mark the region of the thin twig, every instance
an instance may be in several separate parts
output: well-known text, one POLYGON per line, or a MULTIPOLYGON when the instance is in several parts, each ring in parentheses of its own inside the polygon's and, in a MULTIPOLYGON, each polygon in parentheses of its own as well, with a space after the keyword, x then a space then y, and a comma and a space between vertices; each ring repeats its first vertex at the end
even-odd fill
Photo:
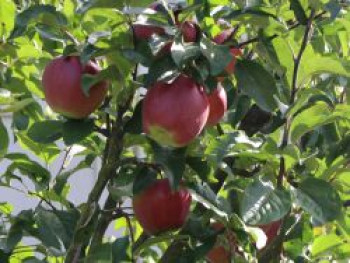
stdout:
MULTIPOLYGON (((310 39, 312 32, 312 24, 315 17, 315 11, 316 10, 312 9, 306 26, 301 46, 298 53, 294 58, 294 64, 292 82, 290 100, 291 106, 295 102, 296 96, 298 89, 298 74, 302 57, 305 50, 310 39)), ((288 117, 285 124, 283 132, 282 140, 280 148, 283 149, 288 145, 291 121, 290 117, 288 117)), ((284 157, 280 157, 280 165, 279 174, 277 180, 277 187, 281 187, 283 183, 283 178, 285 177, 286 173, 285 161, 284 157)))
MULTIPOLYGON (((238 48, 242 48, 249 44, 259 42, 260 40, 260 38, 259 37, 256 37, 249 39, 245 41, 239 43, 236 47, 238 48)), ((316 15, 315 14, 313 20, 323 18, 323 15, 327 13, 328 12, 324 11, 316 15)), ((301 24, 298 22, 288 28, 287 31, 290 31, 300 26, 301 24)), ((272 36, 267 37, 267 40, 272 40, 280 35, 276 34, 273 34, 272 36)))
MULTIPOLYGON (((123 212, 124 217, 127 223, 128 228, 130 236, 131 244, 132 247, 135 243, 135 239, 134 230, 132 224, 131 225, 130 215, 123 212)), ((134 252, 132 249, 131 254, 132 252, 131 259, 132 257, 132 262, 134 262, 134 252)))

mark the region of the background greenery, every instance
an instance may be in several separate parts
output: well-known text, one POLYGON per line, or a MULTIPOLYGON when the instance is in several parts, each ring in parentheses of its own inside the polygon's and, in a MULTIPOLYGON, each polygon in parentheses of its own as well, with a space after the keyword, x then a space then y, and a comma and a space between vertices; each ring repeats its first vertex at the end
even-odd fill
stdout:
MULTIPOLYGON (((135 43, 130 26, 137 16, 153 1, 73 0, 0 0, 0 114, 11 113, 13 118, 11 127, 15 141, 27 152, 36 155, 46 166, 32 160, 25 153, 8 152, 9 133, 0 118, 0 165, 9 164, 0 176, 1 187, 12 187, 10 182, 28 177, 36 185, 26 193, 42 200, 36 208, 14 215, 9 202, 0 203, 0 262, 63 262, 67 252, 78 245, 87 246, 92 239, 91 248, 83 257, 86 262, 128 262, 142 259, 146 262, 201 262, 212 246, 218 233, 208 228, 210 219, 221 222, 234 233, 243 254, 235 256, 235 262, 261 262, 280 261, 281 244, 283 243, 283 259, 298 262, 345 262, 350 256, 350 216, 349 212, 350 190, 350 88, 350 15, 347 1, 325 0, 188 1, 181 19, 196 18, 203 33, 199 43, 183 44, 172 21, 171 12, 146 15, 151 23, 168 27, 175 42, 171 56, 154 56, 167 40, 155 36, 148 42, 135 43), (185 68, 194 61, 198 62, 190 72, 210 90, 217 86, 213 77, 227 65, 227 47, 215 45, 210 39, 223 30, 218 21, 236 29, 236 34, 228 44, 242 48, 243 56, 238 59, 235 74, 226 78, 223 84, 229 95, 229 109, 226 117, 218 127, 209 128, 188 147, 175 150, 164 148, 152 142, 142 133, 138 89, 185 68), (107 79, 110 84, 108 97, 102 107, 87 120, 77 121, 68 120, 52 112, 42 103, 44 96, 41 84, 42 70, 52 58, 64 54, 80 54, 82 62, 96 57, 104 69, 96 79, 107 79), (182 180, 191 189, 194 199, 190 217, 184 229, 154 237, 146 235, 129 210, 123 209, 123 202, 133 195, 133 190, 148 181, 155 168, 170 179, 175 187, 182 180), (84 204, 76 208, 66 197, 69 191, 68 178, 79 170, 90 166, 97 157, 103 162, 97 183, 84 204), (62 169, 55 178, 47 168, 63 150, 57 146, 62 140, 68 152, 74 144, 85 147, 79 155, 85 158, 72 170, 62 169), (258 236, 254 225, 264 224, 283 218, 282 231, 272 244, 259 252, 254 245, 258 236), (119 229, 124 229, 124 236, 102 242, 102 236, 110 221, 119 229), (106 187, 110 193, 104 206, 98 207, 99 196, 106 187), (140 63, 149 68, 149 73, 137 75, 135 69, 140 63), (27 236, 35 238, 37 244, 28 246, 20 241, 27 236), (145 156, 138 158, 136 151, 143 151, 145 156)), ((86 75, 82 81, 84 90, 97 80, 86 75)))

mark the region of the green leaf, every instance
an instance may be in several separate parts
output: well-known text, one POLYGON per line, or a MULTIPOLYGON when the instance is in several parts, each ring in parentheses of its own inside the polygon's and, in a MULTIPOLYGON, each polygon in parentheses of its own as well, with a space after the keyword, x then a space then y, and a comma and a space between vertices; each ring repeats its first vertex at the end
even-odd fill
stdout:
POLYGON ((239 89, 245 94, 254 99, 258 106, 264 110, 270 112, 274 111, 277 107, 277 104, 273 96, 278 94, 276 84, 272 76, 258 63, 246 60, 239 60, 236 65, 235 75, 237 79, 237 84, 239 89))
POLYGON ((10 215, 13 209, 13 205, 7 202, 0 202, 0 214, 6 215, 10 215))
POLYGON ((257 148, 261 145, 261 141, 256 138, 250 138, 243 133, 244 132, 237 131, 233 132, 227 133, 219 137, 215 140, 210 140, 205 153, 208 157, 209 161, 211 162, 214 167, 217 167, 227 155, 234 153, 234 149, 236 146, 238 152, 253 148, 257 148))
POLYGON ((329 73, 346 77, 350 77, 350 63, 343 59, 339 58, 334 55, 326 55, 320 56, 322 55, 315 54, 311 47, 308 47, 305 52, 301 60, 301 64, 299 72, 298 85, 302 84, 309 80, 312 76, 323 73, 329 73))
POLYGON ((14 24, 15 13, 16 11, 16 7, 13 1, 11 0, 4 0, 1 2, 0 9, 0 24, 2 25, 0 29, 0 35, 7 36, 9 33, 13 28, 14 24), (5 31, 5 33, 3 29, 7 30, 5 31))
POLYGON ((333 116, 331 111, 327 103, 323 102, 319 102, 314 105, 306 109, 296 116, 292 122, 291 127, 291 138, 292 142, 296 142, 299 139, 306 133, 315 129, 316 128, 329 123, 333 121, 335 117, 333 116))
POLYGON ((49 144, 46 144, 38 143, 32 140, 23 132, 18 132, 16 135, 18 142, 22 149, 28 150, 33 153, 42 160, 46 163, 51 163, 59 154, 61 152, 57 145, 53 143, 49 144))
POLYGON ((13 124, 15 128, 21 131, 26 130, 27 130, 29 123, 29 116, 24 114, 20 111, 13 114, 13 124))
POLYGON ((187 157, 186 160, 186 164, 194 170, 202 180, 208 180, 209 177, 214 171, 208 162, 207 162, 200 157, 187 157))
POLYGON ((325 3, 325 9, 330 12, 331 16, 330 18, 333 20, 334 20, 342 9, 342 6, 337 1, 333 0, 329 1, 326 5, 325 3))
POLYGON ((182 39, 180 35, 179 37, 175 38, 175 40, 171 48, 171 55, 176 65, 180 68, 181 68, 189 61, 191 61, 195 59, 200 56, 201 52, 200 53, 200 48, 198 45, 194 44, 190 44, 182 43, 182 39))
POLYGON ((171 79, 179 74, 177 67, 171 56, 165 56, 161 58, 156 60, 151 64, 149 68, 149 72, 146 76, 145 81, 145 85, 146 87, 157 81, 171 79))
POLYGON ((137 195, 138 194, 153 183, 154 183, 157 178, 157 172, 147 167, 143 167, 136 173, 136 177, 133 184, 133 195, 137 195))
POLYGON ((140 101, 136 106, 133 112, 133 114, 130 120, 127 121, 125 125, 124 131, 131 134, 140 134, 143 132, 142 123, 142 101, 140 101))
POLYGON ((217 45, 208 39, 204 37, 202 37, 200 44, 200 49, 202 53, 207 59, 209 61, 210 67, 210 74, 213 76, 219 75, 220 73, 224 72, 225 67, 230 63, 233 58, 230 52, 230 48, 227 46, 221 45, 217 45))
POLYGON ((89 263, 109 263, 113 262, 112 259, 112 247, 110 243, 104 243, 106 244, 101 244, 97 246, 94 250, 89 252, 89 256, 85 258, 84 262, 89 263))
POLYGON ((7 152, 7 151, 9 144, 9 137, 7 131, 7 130, 1 119, 0 120, 0 160, 7 152))
POLYGON ((29 105, 33 103, 34 101, 34 99, 32 98, 26 98, 24 99, 11 101, 11 103, 5 107, 0 109, 0 113, 15 112, 19 111, 25 108, 29 105))
POLYGON ((164 171, 170 182, 172 189, 177 189, 182 178, 183 174, 185 170, 185 161, 186 147, 182 148, 174 149, 160 146, 160 145, 153 141, 151 143, 153 150, 155 161, 163 167, 164 171))
POLYGON ((293 192, 294 198, 296 203, 312 216, 318 223, 323 224, 327 222, 331 221, 335 219, 340 215, 341 211, 341 202, 338 194, 336 190, 327 182, 323 180, 310 177, 308 177, 301 182, 298 188, 294 189, 293 192))
POLYGON ((46 247, 51 247, 55 248, 57 252, 59 251, 64 252, 64 243, 67 243, 70 238, 67 234, 64 226, 60 220, 55 214, 54 212, 46 210, 42 208, 38 208, 38 210, 35 216, 35 220, 38 228, 38 237, 46 247))
POLYGON ((131 197, 133 194, 133 183, 137 174, 137 173, 142 176, 144 176, 137 168, 125 166, 126 167, 121 167, 119 171, 118 172, 117 176, 115 176, 108 186, 108 190, 112 196, 114 200, 121 200, 122 196, 127 196, 131 197))
POLYGON ((223 201, 223 199, 219 199, 214 192, 207 183, 202 183, 204 184, 195 183, 197 184, 191 184, 192 195, 194 199, 195 200, 203 205, 213 211, 220 216, 227 216, 231 212, 229 207, 226 202, 223 201))
POLYGON ((164 242, 168 241, 183 240, 189 239, 189 236, 187 235, 181 235, 179 234, 175 235, 172 233, 163 233, 165 234, 157 235, 159 236, 149 238, 139 246, 137 248, 134 252, 135 255, 137 255, 142 251, 155 244, 164 242))
POLYGON ((29 233, 30 233, 34 224, 33 214, 33 210, 22 210, 14 219, 8 233, 6 241, 5 249, 8 251, 12 250, 21 240, 25 231, 29 233))
POLYGON ((272 182, 260 180, 256 180, 245 189, 241 205, 241 214, 244 221, 249 224, 254 225, 267 224, 271 222, 276 221, 280 219, 286 215, 289 211, 291 207, 291 197, 288 191, 281 189, 274 189, 272 182))
POLYGON ((295 15, 295 16, 300 24, 305 25, 307 24, 308 20, 306 16, 305 12, 299 0, 288 0, 290 1, 290 5, 291 11, 292 9, 295 15))
POLYGON ((334 251, 335 249, 343 244, 343 241, 338 235, 334 234, 329 234, 327 235, 323 235, 316 238, 312 244, 311 249, 311 253, 313 257, 316 257, 323 254, 323 253, 328 252, 334 251))
POLYGON ((30 139, 38 143, 42 143, 44 144, 51 143, 61 138, 62 136, 62 123, 61 121, 51 120, 46 120, 48 121, 36 122, 29 128, 29 129, 27 134, 30 139))
POLYGON ((127 252, 130 245, 129 236, 124 236, 126 237, 119 238, 115 240, 112 244, 112 263, 127 262, 131 261, 130 260, 130 258, 127 252))
POLYGON ((25 154, 15 153, 12 153, 5 155, 5 158, 12 161, 12 163, 8 166, 7 171, 9 173, 13 173, 17 168, 21 173, 23 175, 28 176, 28 178, 32 180, 35 184, 37 189, 43 189, 47 187, 49 183, 51 175, 50 174, 48 170, 43 167, 38 163, 29 159, 25 154))
POLYGON ((63 139, 66 145, 71 145, 79 142, 91 134, 94 130, 94 121, 91 119, 86 119, 82 120, 67 120, 67 121, 63 123, 63 139))
POLYGON ((44 22, 48 22, 52 25, 59 25, 64 26, 68 24, 66 17, 62 13, 58 12, 54 6, 50 5, 33 5, 16 16, 15 25, 13 30, 10 36, 10 40, 16 38, 24 34, 28 25, 30 24, 32 20, 38 20, 41 16, 46 18, 44 22), (50 22, 49 19, 53 19, 50 22))

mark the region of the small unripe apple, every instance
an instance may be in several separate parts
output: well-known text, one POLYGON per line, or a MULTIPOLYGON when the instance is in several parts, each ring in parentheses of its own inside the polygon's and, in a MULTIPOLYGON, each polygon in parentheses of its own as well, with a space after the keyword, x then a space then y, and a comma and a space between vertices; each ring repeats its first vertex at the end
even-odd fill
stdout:
POLYGON ((186 21, 179 25, 179 26, 181 30, 183 36, 184 42, 196 42, 198 34, 197 25, 193 22, 190 21, 186 21))
POLYGON ((206 126, 213 126, 217 124, 221 119, 224 115, 227 110, 227 94, 225 90, 221 85, 222 84, 218 84, 218 87, 208 95, 209 107, 210 107, 209 114, 206 126))
POLYGON ((133 207, 136 218, 145 231, 149 234, 159 234, 159 233, 171 230, 175 230, 183 226, 188 216, 191 202, 191 196, 188 190, 182 186, 176 191, 172 190, 168 179, 160 179, 162 180, 157 180, 138 194, 133 197, 133 207))
POLYGON ((209 102, 203 88, 191 78, 181 74, 172 83, 159 82, 155 83, 148 91, 143 102, 142 110, 143 130, 147 134, 161 145, 175 147, 182 147, 188 144, 199 135, 206 124, 209 112, 209 102))
POLYGON ((45 68, 42 80, 44 91, 46 101, 52 110, 67 117, 77 119, 85 118, 98 108, 104 99, 107 91, 107 83, 104 81, 99 82, 90 88, 88 97, 83 92, 81 84, 82 75, 86 73, 92 75, 96 75, 100 70, 99 66, 91 60, 84 65, 82 65, 78 56, 64 56, 53 59, 45 68))

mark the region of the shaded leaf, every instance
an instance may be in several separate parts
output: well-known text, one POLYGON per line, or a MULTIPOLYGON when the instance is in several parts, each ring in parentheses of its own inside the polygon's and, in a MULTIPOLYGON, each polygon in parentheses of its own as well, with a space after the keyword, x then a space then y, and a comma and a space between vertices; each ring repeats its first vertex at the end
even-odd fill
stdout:
POLYGON ((174 149, 160 146, 160 145, 153 141, 151 143, 153 149, 155 161, 162 166, 170 182, 172 189, 177 189, 182 178, 183 174, 185 170, 185 158, 186 148, 182 148, 174 149))
POLYGON ((9 144, 9 137, 7 131, 7 130, 1 119, 0 120, 0 159, 6 154, 9 144))
POLYGON ((230 63, 233 58, 230 52, 230 48, 227 46, 221 45, 217 45, 208 39, 204 37, 202 37, 200 44, 200 49, 202 53, 207 59, 209 61, 210 67, 210 74, 213 76, 219 75, 220 73, 224 72, 225 67, 230 63))
POLYGON ((341 204, 339 196, 336 190, 327 182, 323 180, 310 177, 308 177, 301 182, 298 188, 294 189, 293 192, 294 198, 297 204, 300 206, 314 218, 318 223, 323 224, 327 222, 331 221, 335 219, 340 215, 341 211, 341 204))
POLYGON ((256 180, 245 189, 244 194, 241 205, 241 214, 244 221, 249 224, 254 225, 267 224, 271 222, 276 221, 280 219, 288 213, 291 207, 291 198, 289 192, 283 189, 274 189, 272 182, 260 180, 256 180))
POLYGON ((21 174, 26 176, 34 182, 37 188, 38 189, 42 189, 48 186, 51 177, 49 171, 43 167, 38 163, 29 159, 25 154, 15 153, 10 153, 5 156, 5 158, 10 160, 13 162, 8 166, 7 171, 7 173, 13 173, 17 168, 21 173, 21 174))
POLYGON ((177 66, 181 68, 182 66, 186 64, 186 62, 193 60, 198 57, 199 57, 201 53, 200 48, 198 45, 192 44, 186 44, 182 43, 181 36, 180 36, 175 39, 175 40, 171 48, 171 55, 173 59, 177 66))
POLYGON ((215 140, 210 140, 205 153, 208 157, 214 167, 218 166, 226 156, 233 153, 233 147, 237 146, 237 153, 241 150, 245 150, 259 147, 261 144, 261 140, 254 138, 250 138, 243 133, 239 131, 229 133, 225 134, 219 137, 215 140))
POLYGON ((306 25, 308 20, 306 16, 305 12, 299 0, 290 0, 290 7, 293 11, 295 15, 295 16, 300 24, 305 25, 306 25))
POLYGON ((302 137, 301 136, 310 131, 316 128, 329 123, 333 121, 335 117, 333 116, 331 111, 327 103, 323 102, 319 102, 303 111, 295 117, 292 122, 291 129, 291 138, 292 142, 295 142, 302 137))
POLYGON ((42 15, 50 15, 53 19, 52 24, 62 25, 63 26, 67 24, 68 22, 66 18, 62 13, 58 12, 54 6, 50 5, 33 5, 16 16, 15 25, 13 30, 10 36, 11 39, 13 39, 22 35, 23 35, 26 30, 27 26, 29 25, 32 20, 37 19, 42 15))
POLYGON ((62 121, 49 120, 48 121, 36 122, 30 127, 27 134, 29 138, 36 142, 45 144, 47 143, 51 143, 61 138, 62 136, 62 121))
POLYGON ((82 120, 67 120, 67 121, 63 123, 63 139, 66 145, 71 145, 79 142, 91 134, 94 130, 94 121, 91 119, 86 119, 82 120))
POLYGON ((236 65, 235 75, 237 79, 238 88, 244 93, 253 99, 254 99, 258 106, 264 110, 269 112, 273 111, 277 108, 277 104, 273 97, 273 96, 278 94, 276 84, 272 76, 258 63, 246 60, 239 60, 236 65))

